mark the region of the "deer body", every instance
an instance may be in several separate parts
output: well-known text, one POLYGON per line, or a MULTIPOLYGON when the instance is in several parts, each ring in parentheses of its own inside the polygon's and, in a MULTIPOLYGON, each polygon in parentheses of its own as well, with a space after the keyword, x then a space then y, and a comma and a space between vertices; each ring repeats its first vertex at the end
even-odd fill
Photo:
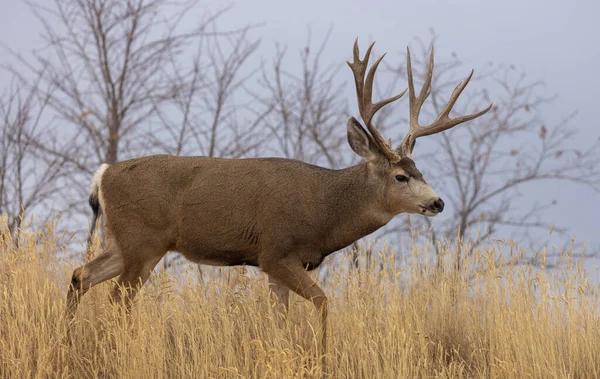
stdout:
POLYGON ((152 156, 125 161, 109 167, 102 173, 99 185, 101 204, 108 228, 119 246, 126 244, 131 235, 138 235, 154 241, 153 245, 182 253, 188 259, 197 263, 225 266, 242 265, 260 266, 262 261, 297 251, 302 251, 300 259, 303 266, 312 269, 317 267, 326 256, 347 246, 384 225, 394 216, 380 205, 377 181, 371 179, 367 165, 363 164, 340 170, 330 170, 295 160, 275 158, 229 159, 198 157, 152 156))
POLYGON ((433 63, 433 49, 422 90, 415 94, 409 51, 407 61, 410 114, 410 130, 395 150, 371 122, 375 113, 384 106, 400 98, 404 93, 372 103, 373 76, 383 56, 366 72, 372 44, 362 61, 355 41, 352 63, 348 62, 354 76, 359 111, 366 128, 352 116, 347 121, 348 142, 353 151, 363 159, 363 163, 342 170, 330 170, 295 160, 278 158, 228 159, 197 157, 154 156, 134 159, 109 166, 104 164, 93 177, 90 203, 95 214, 92 233, 99 213, 105 214, 106 246, 98 257, 74 270, 67 298, 67 320, 71 320, 82 295, 94 285, 118 276, 111 298, 118 303, 124 294, 127 306, 167 250, 177 250, 193 262, 224 266, 243 264, 257 266, 268 275, 271 288, 285 310, 290 290, 313 302, 321 316, 321 353, 326 351, 327 297, 306 271, 319 266, 326 256, 377 230, 401 212, 434 216, 443 210, 444 203, 426 182, 411 158, 416 139, 440 132, 485 114, 491 107, 466 116, 450 118, 450 111, 473 74, 458 85, 438 117, 431 125, 421 126, 418 121, 420 109, 430 92, 433 63))

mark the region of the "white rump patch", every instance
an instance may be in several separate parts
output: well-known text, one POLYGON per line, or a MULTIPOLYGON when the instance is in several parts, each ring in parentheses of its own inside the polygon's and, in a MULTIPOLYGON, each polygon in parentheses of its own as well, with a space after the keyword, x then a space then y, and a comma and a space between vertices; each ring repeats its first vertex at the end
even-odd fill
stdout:
POLYGON ((101 183, 102 177, 105 171, 110 165, 105 163, 101 165, 99 169, 94 174, 91 182, 90 189, 91 193, 97 193, 99 203, 101 208, 104 209, 104 201, 101 189, 101 183))

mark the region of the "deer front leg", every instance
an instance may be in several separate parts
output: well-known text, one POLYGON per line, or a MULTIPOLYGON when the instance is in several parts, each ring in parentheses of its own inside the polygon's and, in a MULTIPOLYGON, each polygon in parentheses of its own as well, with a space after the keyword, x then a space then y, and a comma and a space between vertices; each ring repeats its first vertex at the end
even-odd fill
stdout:
POLYGON ((320 325, 319 332, 321 341, 320 352, 322 363, 322 369, 326 372, 326 359, 325 355, 327 346, 327 335, 326 331, 328 310, 327 309, 327 299, 323 290, 316 284, 303 267, 301 263, 295 259, 289 259, 287 260, 273 260, 273 262, 266 262, 261 265, 262 270, 269 275, 270 278, 276 282, 284 285, 289 289, 306 299, 311 301, 315 306, 320 316, 320 325))

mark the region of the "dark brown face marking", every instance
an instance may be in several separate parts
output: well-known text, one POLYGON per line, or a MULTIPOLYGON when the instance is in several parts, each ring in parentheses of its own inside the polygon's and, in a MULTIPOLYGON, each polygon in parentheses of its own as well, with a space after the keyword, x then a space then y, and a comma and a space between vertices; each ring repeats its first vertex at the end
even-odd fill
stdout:
POLYGON ((396 164, 400 167, 405 171, 408 176, 416 180, 418 180, 424 182, 424 179, 421 173, 417 168, 414 162, 411 158, 406 157, 402 157, 400 161, 396 164))

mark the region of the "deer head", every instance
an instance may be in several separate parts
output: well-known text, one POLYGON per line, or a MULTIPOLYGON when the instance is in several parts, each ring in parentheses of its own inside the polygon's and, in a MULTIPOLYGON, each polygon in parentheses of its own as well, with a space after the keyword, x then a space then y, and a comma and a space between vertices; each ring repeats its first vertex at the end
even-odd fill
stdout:
POLYGON ((390 141, 386 141, 372 123, 375 113, 384 106, 399 99, 405 94, 406 90, 395 96, 373 103, 372 98, 372 90, 375 73, 385 54, 378 59, 366 74, 369 59, 374 42, 369 47, 362 61, 359 55, 358 40, 354 41, 353 62, 347 62, 354 75, 359 112, 367 130, 353 117, 349 118, 347 124, 348 141, 353 151, 364 159, 369 168, 372 180, 378 182, 385 210, 393 215, 406 212, 434 216, 443 211, 445 203, 427 183, 413 161, 412 154, 417 138, 441 132, 464 122, 480 117, 491 109, 492 104, 483 110, 472 114, 450 119, 449 114, 456 101, 473 75, 473 70, 465 81, 458 84, 447 103, 435 121, 428 126, 421 126, 418 121, 420 110, 431 91, 431 82, 434 63, 434 52, 432 48, 424 84, 418 96, 415 93, 409 48, 407 48, 407 64, 410 118, 410 128, 401 144, 394 150, 390 141))

